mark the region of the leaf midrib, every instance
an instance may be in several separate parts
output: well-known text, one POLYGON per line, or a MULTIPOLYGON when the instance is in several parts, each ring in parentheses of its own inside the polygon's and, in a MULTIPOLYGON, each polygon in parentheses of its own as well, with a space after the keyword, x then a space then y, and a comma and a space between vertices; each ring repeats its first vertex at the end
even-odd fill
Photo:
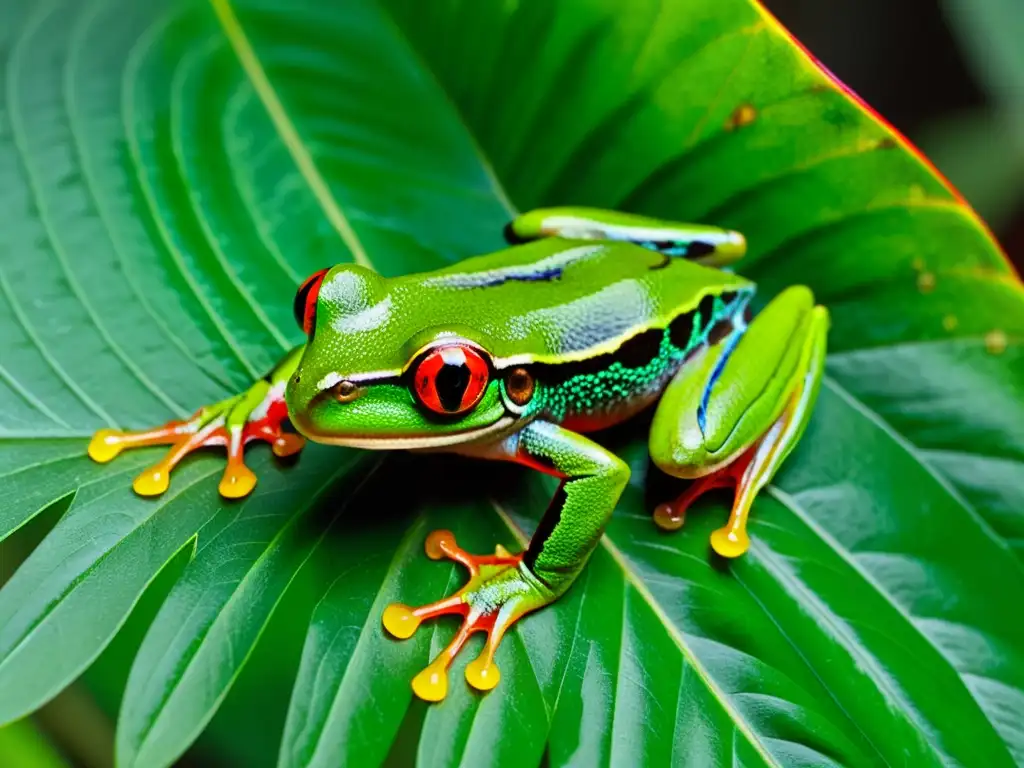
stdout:
POLYGON ((209 0, 227 39, 265 108, 281 139, 328 220, 346 245, 356 263, 370 269, 374 268, 363 245, 348 219, 331 192, 262 66, 229 0, 209 0))
MULTIPOLYGON (((799 580, 788 574, 777 563, 778 556, 760 542, 753 541, 748 557, 756 557, 780 584, 784 584, 789 592, 801 596, 801 604, 829 629, 830 633, 839 639, 840 643, 868 672, 868 676, 889 701, 899 705, 896 710, 900 717, 909 722, 924 735, 924 730, 914 716, 914 710, 904 706, 898 691, 881 668, 876 658, 862 646, 848 628, 837 622, 820 604, 821 600, 799 580)), ((822 677, 819 671, 806 656, 798 644, 792 641, 784 628, 749 587, 743 579, 737 576, 737 580, 766 613, 815 677, 839 709, 873 749, 883 763, 890 764, 885 758, 880 748, 856 719, 851 716, 847 708, 822 677)), ((922 739, 935 759, 934 765, 943 765, 944 756, 927 736, 922 739)))
MULTIPOLYGON (((92 162, 88 159, 90 155, 81 137, 86 134, 78 105, 79 92, 72 84, 73 65, 87 45, 87 33, 99 14, 100 4, 95 2, 82 14, 71 37, 62 85, 65 107, 71 129, 69 133, 82 175, 83 185, 111 242, 113 254, 121 266, 126 281, 134 297, 168 340, 209 379, 223 389, 229 389, 229 383, 218 375, 208 370, 154 308, 146 293, 139 284, 134 268, 127 256, 129 251, 113 223, 113 219, 104 195, 99 193, 99 183, 92 162)), ((185 417, 190 412, 182 410, 178 417, 185 417)))
MULTIPOLYGON (((618 566, 627 585, 635 589, 656 615, 663 627, 679 649, 686 663, 693 669, 707 689, 718 701, 735 726, 736 732, 741 733, 767 764, 781 768, 781 764, 770 755, 758 736, 753 731, 741 713, 733 707, 730 700, 688 645, 685 639, 665 613, 660 604, 607 532, 600 538, 600 544, 609 554, 618 566)), ((525 549, 531 541, 498 502, 492 498, 491 503, 496 514, 525 549)), ((553 712, 549 712, 549 726, 552 719, 553 712)), ((623 592, 623 603, 628 598, 623 592)), ((625 617, 623 628, 625 632, 625 617)))
MULTIPOLYGON (((366 259, 365 267, 371 265, 348 222, 316 167, 255 54, 228 0, 211 0, 225 33, 285 144, 328 218, 352 252, 357 262, 361 263, 359 253, 366 259)), ((691 662, 703 681, 722 702, 743 730, 744 735, 766 760, 770 760, 761 743, 753 733, 746 729, 746 724, 731 707, 723 694, 698 664, 682 638, 671 624, 638 576, 627 567, 623 555, 606 536, 602 543, 622 568, 625 576, 645 599, 663 622, 684 655, 691 662)), ((900 435, 863 404, 858 405, 864 417, 882 426, 932 475, 998 546, 1008 549, 1006 543, 992 531, 976 512, 950 485, 943 475, 939 473, 900 435)), ((493 179, 500 198, 506 199, 485 156, 477 147, 479 157, 493 179)), ((438 91, 451 101, 447 91, 438 84, 438 91)), ((433 70, 424 65, 423 69, 433 77, 433 70)), ((473 138, 467 126, 467 137, 473 138)), ((414 46, 409 49, 418 56, 414 46)), ((880 586, 874 587, 885 595, 880 586)))
POLYGON ((737 733, 742 734, 751 746, 768 765, 782 768, 782 764, 772 756, 759 736, 754 732, 744 716, 735 708, 729 698, 687 643, 683 635, 669 618, 660 604, 607 532, 601 539, 601 544, 619 566, 624 578, 644 600, 655 614, 667 633, 678 647, 683 658, 696 673, 709 692, 717 699, 734 724, 737 733))
MULTIPOLYGON (((915 622, 913 616, 901 605, 897 601, 894 596, 855 560, 851 553, 818 524, 803 508, 794 497, 773 485, 769 485, 765 490, 790 511, 839 557, 882 599, 887 603, 894 612, 920 640, 932 649, 950 669, 961 684, 965 692, 976 704, 991 732, 994 742, 1008 748, 991 719, 986 709, 964 682, 963 675, 945 652, 934 643, 915 622)), ((889 693, 889 686, 879 683, 879 687, 889 693)), ((976 675, 977 678, 987 679, 984 675, 976 675)), ((1008 750, 1006 758, 1012 762, 1008 750)))
MULTIPOLYGON (((140 188, 154 226, 164 247, 182 278, 236 359, 244 369, 251 381, 260 376, 223 319, 200 289, 195 277, 185 264, 184 259, 164 219, 161 215, 152 184, 144 174, 139 174, 138 179, 140 188)), ((174 15, 167 14, 144 31, 135 42, 127 58, 124 69, 124 82, 135 82, 142 67, 145 55, 153 46, 157 38, 174 20, 174 15)), ((133 163, 140 168, 145 167, 140 140, 132 126, 144 122, 136 118, 136 106, 133 88, 125 87, 122 96, 122 116, 127 146, 133 163)))

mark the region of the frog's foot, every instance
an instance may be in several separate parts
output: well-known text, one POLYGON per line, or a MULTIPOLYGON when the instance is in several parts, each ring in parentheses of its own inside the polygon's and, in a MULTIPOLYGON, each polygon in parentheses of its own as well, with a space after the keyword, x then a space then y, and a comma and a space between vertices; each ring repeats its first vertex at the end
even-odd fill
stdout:
POLYGON ((481 691, 487 691, 498 685, 500 674, 493 657, 507 629, 524 615, 553 601, 556 596, 530 573, 522 561, 522 555, 512 555, 499 545, 494 555, 474 556, 458 547, 452 532, 441 530, 428 535, 425 546, 427 555, 432 559, 448 558, 464 565, 469 570, 469 581, 462 589, 446 599, 416 608, 395 603, 386 608, 382 618, 385 629, 396 638, 405 639, 412 635, 423 620, 449 614, 463 616, 462 625, 450 644, 423 670, 412 681, 413 692, 422 699, 435 702, 444 699, 448 690, 447 670, 471 634, 478 631, 487 632, 487 641, 479 657, 467 665, 465 673, 468 684, 481 691))
POLYGON ((660 504, 654 509, 653 520, 661 529, 668 531, 677 531, 683 526, 688 508, 702 495, 712 490, 731 487, 737 489, 735 501, 727 525, 713 532, 711 539, 712 548, 721 556, 733 558, 743 554, 750 547, 746 526, 751 495, 743 492, 748 470, 754 457, 755 449, 750 449, 724 467, 692 481, 685 491, 673 501, 660 504))
POLYGON ((245 445, 255 440, 262 440, 271 444, 273 452, 280 457, 293 455, 303 448, 304 440, 300 435, 283 432, 282 425, 288 415, 283 396, 283 386, 271 386, 267 381, 260 381, 243 394, 200 409, 188 420, 172 421, 152 430, 129 432, 103 429, 95 433, 88 448, 89 457, 100 463, 111 462, 123 449, 156 445, 171 445, 170 449, 160 461, 143 471, 133 482, 135 492, 144 496, 160 495, 168 488, 170 472, 188 454, 200 448, 212 446, 225 447, 227 451, 227 465, 219 485, 219 493, 226 498, 240 498, 251 492, 256 483, 256 475, 244 464, 243 453, 245 445))

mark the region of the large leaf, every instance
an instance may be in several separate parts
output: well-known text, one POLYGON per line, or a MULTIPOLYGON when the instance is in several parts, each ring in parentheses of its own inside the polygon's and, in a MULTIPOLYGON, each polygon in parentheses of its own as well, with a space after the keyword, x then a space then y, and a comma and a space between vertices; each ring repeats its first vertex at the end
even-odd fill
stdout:
POLYGON ((49 507, 68 511, 0 593, 0 720, 13 720, 55 695, 106 647, 152 580, 178 552, 195 552, 143 641, 122 704, 117 748, 122 765, 167 766, 187 748, 225 699, 300 567, 308 569, 323 598, 311 617, 291 629, 307 636, 279 752, 280 765, 533 763, 1011 765, 1024 761, 1024 624, 1012 609, 1024 594, 1024 293, 982 225, 916 154, 812 62, 760 8, 748 0, 447 2, 118 0, 11 0, 0 7, 0 196, 8 212, 0 239, 0 465, 3 536, 49 507), (134 498, 128 480, 156 454, 127 455, 102 468, 83 459, 84 437, 100 425, 146 426, 237 390, 300 337, 290 317, 291 286, 316 267, 352 258, 392 275, 500 247, 500 228, 514 211, 549 203, 594 204, 741 228, 752 245, 743 269, 770 294, 795 281, 809 284, 834 315, 827 380, 805 441, 755 508, 753 551, 729 565, 710 556, 706 538, 724 511, 721 502, 705 504, 679 535, 664 536, 650 524, 649 509, 678 486, 648 472, 642 423, 607 436, 635 470, 608 533, 577 586, 557 605, 524 621, 499 651, 503 686, 482 699, 458 684, 439 707, 413 702, 407 680, 453 631, 446 623, 401 644, 383 637, 378 616, 388 600, 429 600, 456 586, 461 574, 421 555, 425 532, 444 525, 477 551, 525 540, 552 489, 544 479, 445 461, 390 458, 358 492, 371 458, 314 446, 291 468, 252 451, 261 482, 251 500, 229 505, 215 495, 216 457, 200 457, 181 470, 166 498, 134 498), (465 479, 461 493, 438 497, 436 475, 465 479))
POLYGON ((5 765, 11 765, 20 768, 65 768, 69 765, 62 757, 60 753, 28 719, 0 728, 0 757, 5 765))

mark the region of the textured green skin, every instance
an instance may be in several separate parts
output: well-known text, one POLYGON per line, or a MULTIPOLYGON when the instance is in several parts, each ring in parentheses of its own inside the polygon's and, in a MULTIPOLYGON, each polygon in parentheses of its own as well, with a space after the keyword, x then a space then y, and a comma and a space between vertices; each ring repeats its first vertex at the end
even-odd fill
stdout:
MULTIPOLYGON (((563 240, 550 238, 467 260, 435 272, 387 278, 351 263, 332 268, 321 286, 315 333, 301 364, 302 381, 288 390, 292 411, 302 414, 318 392, 316 385, 329 373, 339 371, 350 378, 381 372, 399 373, 422 347, 446 334, 471 340, 490 352, 499 368, 506 361, 559 363, 590 358, 601 348, 610 349, 642 327, 664 325, 682 310, 695 306, 702 296, 751 285, 741 277, 680 260, 663 269, 651 269, 663 263, 665 256, 630 244, 563 240), (534 269, 537 264, 564 265, 563 279, 546 282, 510 281, 487 288, 462 287, 484 280, 534 269)), ((340 417, 336 431, 351 431, 353 424, 348 416, 340 417)), ((406 427, 397 424, 395 431, 406 435, 406 427)))
MULTIPOLYGON (((709 372, 722 356, 724 350, 720 344, 697 356, 676 376, 663 393, 651 428, 649 450, 654 463, 669 474, 681 477, 695 477, 724 464, 743 451, 779 417, 796 380, 811 365, 802 359, 808 348, 827 333, 827 316, 822 308, 815 307, 811 292, 803 286, 794 286, 783 292, 764 309, 745 331, 715 384, 713 397, 709 398, 706 422, 703 429, 698 426, 696 410, 689 406, 701 398, 709 372), (765 350, 773 356, 771 364, 766 364, 765 350)), ((819 368, 824 360, 815 363, 819 368)))
POLYGON ((644 239, 659 241, 673 241, 680 245, 698 241, 714 245, 714 251, 697 257, 687 256, 691 260, 706 265, 723 266, 739 259, 745 253, 745 241, 741 235, 714 227, 689 224, 684 228, 677 222, 655 219, 622 212, 593 209, 564 207, 533 210, 521 215, 509 226, 516 237, 524 240, 555 236, 565 239, 578 238, 634 242, 644 239))
MULTIPOLYGON (((292 422, 312 440, 368 448, 404 448, 454 451, 478 457, 524 463, 563 478, 564 483, 528 549, 522 567, 503 572, 465 597, 472 604, 490 608, 496 599, 518 615, 555 599, 571 585, 596 545, 630 474, 627 465, 579 432, 627 419, 669 388, 675 394, 660 404, 651 438, 652 457, 662 469, 679 476, 698 476, 734 458, 769 430, 807 369, 805 346, 826 328, 811 321, 812 298, 806 288, 786 292, 749 328, 739 317, 755 287, 736 275, 664 255, 685 250, 686 241, 716 233, 722 251, 707 258, 720 264, 735 259, 743 239, 721 231, 585 210, 571 216, 574 239, 550 237, 466 261, 434 272, 387 279, 356 265, 338 265, 327 274, 320 289, 314 332, 288 385, 287 401, 292 422), (495 372, 479 405, 459 418, 437 419, 416 403, 402 376, 425 348, 447 340, 464 340, 488 353, 495 372), (519 407, 506 396, 503 372, 524 365, 535 375, 536 392, 528 404, 519 407), (642 333, 658 333, 656 353, 637 367, 606 357, 642 333), (739 330, 707 349, 708 334, 715 321, 734 319, 739 330), (705 397, 708 379, 727 344, 740 341, 717 376, 714 397, 705 397), (669 328, 674 318, 692 313, 692 333, 673 344, 669 328), (337 402, 330 389, 344 379, 361 386, 355 401, 337 402), (705 399, 707 422, 694 441, 695 413, 705 399), (671 249, 648 241, 656 228, 659 240, 672 239, 671 249), (632 227, 647 247, 625 241, 632 227), (596 240, 614 229, 617 241, 596 240), (700 349, 690 366, 686 356, 700 349)), ((550 235, 551 211, 526 214, 511 225, 517 237, 550 235)), ((555 219, 573 211, 560 208, 555 219)))
POLYGON ((566 590, 597 544, 609 515, 629 479, 629 468, 623 461, 587 438, 549 422, 534 421, 519 433, 519 449, 527 455, 549 461, 559 474, 573 479, 564 486, 565 504, 553 513, 560 514, 560 520, 537 547, 532 546, 526 561, 531 571, 558 595, 566 590))
POLYGON ((619 362, 615 362, 599 371, 575 376, 553 387, 543 383, 528 412, 558 424, 582 416, 588 420, 596 418, 605 423, 621 420, 633 403, 638 405, 658 396, 664 389, 667 382, 679 369, 687 355, 696 348, 707 342, 710 329, 716 322, 729 319, 744 307, 753 290, 748 286, 743 289, 743 300, 728 305, 716 296, 710 313, 696 315, 692 332, 685 344, 674 344, 667 329, 662 331, 659 341, 659 354, 646 365, 635 367, 619 362))

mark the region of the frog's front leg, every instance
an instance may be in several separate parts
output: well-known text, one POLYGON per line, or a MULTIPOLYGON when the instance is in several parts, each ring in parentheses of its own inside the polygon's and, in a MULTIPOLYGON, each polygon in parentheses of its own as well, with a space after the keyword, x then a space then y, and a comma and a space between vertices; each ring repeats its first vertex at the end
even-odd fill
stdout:
POLYGON ((657 507, 654 520, 664 529, 675 530, 682 525, 687 506, 705 491, 729 485, 737 488, 729 522, 712 535, 711 544, 717 553, 728 558, 741 555, 750 546, 745 527, 750 507, 758 491, 767 484, 798 441, 807 423, 824 367, 828 314, 823 307, 815 306, 810 290, 795 286, 780 294, 747 328, 737 327, 733 335, 719 344, 702 350, 682 368, 664 392, 651 426, 650 449, 653 462, 667 474, 695 480, 676 501, 657 507))
POLYGON ((254 440, 262 440, 270 443, 275 454, 282 457, 294 454, 303 448, 304 440, 300 435, 283 432, 282 425, 288 414, 284 399, 285 387, 289 378, 295 371, 303 349, 301 345, 292 351, 265 377, 240 394, 201 408, 188 420, 171 422, 151 430, 130 432, 102 429, 95 434, 88 448, 88 454, 93 460, 103 463, 112 461, 123 449, 163 444, 172 446, 160 461, 143 471, 133 482, 134 491, 143 496, 159 495, 168 488, 170 472, 187 455, 200 447, 223 446, 227 451, 227 465, 219 486, 220 494, 230 499, 246 496, 256 484, 256 475, 244 464, 243 453, 245 445, 254 440))
POLYGON ((426 540, 426 553, 432 558, 448 557, 464 565, 471 575, 465 587, 446 599, 414 609, 397 603, 386 608, 382 621, 389 634, 402 639, 410 637, 424 619, 454 613, 463 617, 461 628, 446 649, 412 680, 413 691, 427 701, 440 701, 447 694, 447 669, 472 632, 485 631, 489 635, 482 655, 466 667, 466 680, 478 690, 489 690, 499 682, 499 671, 492 660, 504 633, 521 617, 558 599, 573 583, 596 546, 630 474, 627 466, 618 458, 586 438, 548 422, 534 422, 500 443, 467 453, 485 458, 515 461, 564 479, 524 554, 512 556, 500 546, 494 555, 473 556, 458 548, 451 533, 437 530, 426 540))
POLYGON ((674 222, 633 214, 592 208, 570 207, 535 209, 518 216, 505 227, 506 241, 513 244, 544 237, 558 237, 570 239, 624 241, 662 253, 667 257, 680 257, 708 266, 723 267, 740 259, 746 253, 746 241, 741 233, 711 226, 674 222))

